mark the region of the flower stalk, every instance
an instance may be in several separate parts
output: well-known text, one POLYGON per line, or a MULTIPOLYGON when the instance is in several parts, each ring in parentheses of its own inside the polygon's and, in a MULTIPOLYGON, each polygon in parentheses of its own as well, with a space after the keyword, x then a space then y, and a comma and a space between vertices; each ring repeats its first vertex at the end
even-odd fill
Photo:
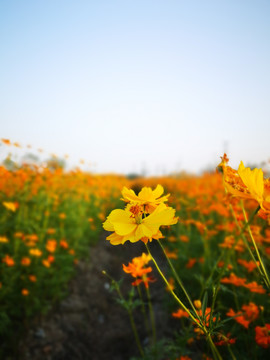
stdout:
MULTIPOLYGON (((137 346, 141 356, 143 357, 144 356, 144 352, 139 338, 137 329, 135 323, 132 311, 130 307, 131 306, 125 306, 126 311, 127 310, 130 322, 137 346)), ((103 270, 102 273, 110 279, 112 284, 118 295, 120 299, 123 303, 127 303, 120 289, 120 287, 116 280, 111 277, 107 272, 103 270)))
POLYGON ((214 358, 218 360, 222 360, 222 358, 212 340, 211 335, 204 324, 203 323, 201 319, 198 315, 195 309, 195 312, 197 319, 195 317, 190 311, 183 303, 171 288, 168 281, 152 255, 150 250, 147 244, 145 244, 147 250, 149 255, 150 255, 158 271, 170 292, 175 299, 181 307, 182 308, 187 312, 189 316, 194 322, 203 332, 206 336, 206 339, 210 346, 213 354, 214 358))

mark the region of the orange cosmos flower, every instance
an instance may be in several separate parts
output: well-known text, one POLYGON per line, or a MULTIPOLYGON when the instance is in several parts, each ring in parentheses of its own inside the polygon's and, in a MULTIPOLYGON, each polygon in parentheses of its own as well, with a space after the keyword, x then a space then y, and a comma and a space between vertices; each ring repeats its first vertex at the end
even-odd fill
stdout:
POLYGON ((149 283, 151 282, 155 282, 157 280, 152 277, 146 276, 145 274, 141 277, 143 278, 138 278, 133 282, 132 283, 133 286, 137 286, 141 283, 144 283, 146 289, 150 288, 149 287, 149 283))
POLYGON ((30 234, 25 236, 25 240, 30 240, 32 242, 38 241, 38 235, 36 234, 30 234))
POLYGON ((185 220, 185 224, 188 225, 189 225, 193 224, 202 235, 206 229, 206 226, 202 223, 199 221, 197 221, 193 219, 187 219, 189 220, 185 220))
POLYGON ((182 242, 189 242, 189 237, 185 235, 180 235, 179 238, 182 242))
POLYGON ((64 249, 68 249, 69 246, 67 242, 65 241, 67 240, 62 239, 64 240, 60 240, 60 247, 62 247, 64 249))
POLYGON ((14 237, 19 238, 23 238, 24 236, 25 235, 21 232, 15 232, 14 237))
MULTIPOLYGON (((203 324, 204 322, 205 327, 209 327, 211 311, 211 308, 209 307, 208 306, 205 310, 203 324)), ((201 334, 203 334, 203 332, 199 327, 195 327, 194 330, 194 331, 200 335, 201 334)), ((197 313, 202 319, 202 311, 200 308, 198 311, 197 309, 197 313)), ((212 320, 214 322, 216 321, 216 317, 213 317, 212 320)), ((198 318, 197 320, 196 318, 196 322, 199 322, 198 318)), ((196 323, 193 324, 196 325, 196 323)))
POLYGON ((170 249, 165 248, 165 251, 168 258, 173 259, 177 259, 178 257, 177 252, 179 251, 176 249, 173 251, 168 250, 170 249))
POLYGON ((197 261, 197 259, 195 258, 191 258, 187 261, 189 262, 184 266, 188 269, 192 268, 197 261))
POLYGON ((2 137, 1 141, 6 145, 11 145, 11 143, 9 139, 3 139, 2 137))
POLYGON ((101 221, 104 221, 105 220, 105 216, 104 213, 100 213, 99 212, 98 217, 101 221))
POLYGON ((27 257, 25 257, 21 259, 21 264, 24 266, 29 266, 31 263, 31 259, 27 257))
POLYGON ((166 239, 170 242, 174 242, 172 243, 176 242, 176 237, 173 235, 170 236, 166 239))
POLYGON ((54 256, 50 255, 49 255, 47 259, 49 263, 53 263, 55 260, 54 256))
POLYGON ((149 267, 145 268, 144 266, 148 264, 151 259, 150 255, 145 255, 147 254, 143 253, 142 256, 133 258, 131 262, 126 266, 127 265, 123 264, 123 268, 124 272, 131 274, 134 277, 140 277, 147 273, 151 272, 153 268, 149 267))
POLYGON ((2 260, 3 263, 6 263, 7 266, 11 267, 15 265, 15 263, 13 259, 8 255, 6 255, 2 260))
POLYGON ((270 324, 264 324, 266 325, 262 327, 256 326, 255 329, 255 334, 256 332, 255 339, 256 343, 260 346, 264 348, 268 348, 270 345, 270 324))
POLYGON ((43 259, 42 262, 45 267, 49 268, 51 265, 51 264, 47 259, 43 259))
POLYGON ((233 236, 231 235, 228 236, 226 236, 223 243, 219 244, 220 247, 230 249, 234 247, 234 250, 239 252, 243 252, 244 250, 244 245, 243 240, 239 239, 236 243, 233 236))
POLYGON ((266 293, 266 291, 263 287, 262 285, 257 284, 257 282, 255 281, 252 282, 245 285, 244 286, 250 290, 252 292, 262 294, 266 293))
POLYGON ((147 289, 149 287, 148 283, 154 281, 154 280, 146 275, 147 274, 153 271, 151 267, 145 267, 149 262, 151 260, 151 256, 144 253, 139 257, 136 257, 132 259, 132 263, 131 261, 127 266, 123 263, 123 268, 124 272, 131 274, 131 276, 137 279, 131 284, 135 286, 136 286, 140 284, 142 281, 147 289))
POLYGON ((178 311, 172 313, 172 316, 176 318, 189 317, 189 314, 187 312, 180 308, 178 311))
POLYGON ((234 248, 234 250, 238 252, 243 253, 245 249, 243 240, 239 239, 236 244, 234 248))
POLYGON ((28 277, 31 282, 36 282, 37 280, 36 276, 34 275, 29 275, 29 277, 28 277))
MULTIPOLYGON (((224 261, 219 261, 217 265, 219 267, 224 267, 225 264, 224 261)), ((227 267, 228 270, 232 270, 233 268, 234 267, 230 264, 228 264, 227 267)))
MULTIPOLYGON (((237 259, 237 262, 248 270, 248 272, 251 272, 257 267, 253 260, 247 261, 243 259, 237 259)), ((260 266, 260 264, 257 260, 257 265, 260 266)))
POLYGON ((51 252, 51 253, 55 252, 57 245, 57 241, 53 239, 51 239, 47 241, 46 247, 47 251, 51 252))
POLYGON ((246 280, 245 278, 241 278, 237 277, 234 273, 231 273, 229 277, 225 277, 221 279, 221 283, 225 283, 230 284, 237 286, 246 286, 246 280))
POLYGON ((29 290, 27 289, 22 289, 21 293, 22 293, 23 296, 28 296, 29 294, 29 290))
POLYGON ((53 228, 48 228, 47 231, 48 235, 49 233, 50 235, 55 233, 57 231, 53 228))
POLYGON ((233 309, 229 309, 229 310, 226 315, 231 317, 235 317, 235 321, 242 325, 243 326, 247 329, 248 329, 250 323, 258 318, 259 314, 259 307, 255 304, 251 302, 247 305, 243 305, 242 307, 242 311, 235 312, 233 309))
POLYGON ((235 242, 234 239, 235 238, 231 235, 227 236, 226 236, 223 243, 219 244, 220 247, 225 248, 231 249, 235 242))
POLYGON ((230 338, 231 334, 229 332, 226 336, 222 334, 218 334, 218 340, 220 341, 215 342, 215 345, 218 346, 230 345, 235 343, 236 342, 236 338, 230 338))

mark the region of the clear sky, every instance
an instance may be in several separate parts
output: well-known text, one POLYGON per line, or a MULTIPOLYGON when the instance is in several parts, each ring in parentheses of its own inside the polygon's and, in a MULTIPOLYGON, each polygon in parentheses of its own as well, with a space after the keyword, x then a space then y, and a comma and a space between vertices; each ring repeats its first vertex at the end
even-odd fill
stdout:
POLYGON ((270 158, 270 0, 229 0, 225 1, 189 0, 140 0, 85 0, 0 0, 0 137, 43 148, 60 156, 67 153, 74 159, 82 158, 97 164, 96 170, 100 172, 140 172, 143 168, 150 174, 180 170, 199 171, 210 165, 216 165, 225 148, 231 160, 231 165, 237 166, 241 159, 245 163, 259 163, 270 158))

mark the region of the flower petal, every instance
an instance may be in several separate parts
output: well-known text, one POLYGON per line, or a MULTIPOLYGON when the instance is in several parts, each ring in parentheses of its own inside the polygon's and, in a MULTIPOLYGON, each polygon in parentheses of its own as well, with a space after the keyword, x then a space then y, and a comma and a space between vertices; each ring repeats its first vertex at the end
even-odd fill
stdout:
POLYGON ((139 199, 138 198, 134 191, 131 189, 127 189, 125 186, 122 191, 122 193, 124 200, 126 200, 134 202, 138 202, 139 199))
POLYGON ((154 191, 153 189, 153 197, 156 199, 160 197, 163 193, 164 191, 163 187, 162 187, 159 183, 154 191))
POLYGON ((262 169, 257 169, 256 167, 253 171, 249 168, 245 168, 245 167, 242 161, 241 162, 238 169, 238 173, 241 178, 243 182, 247 187, 252 196, 261 204, 263 199, 264 185, 263 174, 262 169))

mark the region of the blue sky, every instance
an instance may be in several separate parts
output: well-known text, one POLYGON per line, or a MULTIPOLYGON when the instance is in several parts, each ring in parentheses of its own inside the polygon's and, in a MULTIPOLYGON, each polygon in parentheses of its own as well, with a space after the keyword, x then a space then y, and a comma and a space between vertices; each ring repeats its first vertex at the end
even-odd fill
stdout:
POLYGON ((0 5, 0 105, 1 137, 42 148, 49 153, 55 153, 61 156, 68 153, 74 161, 81 158, 96 164, 96 172, 139 172, 145 169, 150 175, 179 170, 198 171, 217 164, 223 151, 227 150, 233 166, 238 166, 241 159, 246 163, 259 163, 270 158, 270 108, 269 104, 270 84, 270 1, 191 1, 158 1, 154 0, 134 1, 81 1, 39 0, 25 1, 1 0, 0 5))

